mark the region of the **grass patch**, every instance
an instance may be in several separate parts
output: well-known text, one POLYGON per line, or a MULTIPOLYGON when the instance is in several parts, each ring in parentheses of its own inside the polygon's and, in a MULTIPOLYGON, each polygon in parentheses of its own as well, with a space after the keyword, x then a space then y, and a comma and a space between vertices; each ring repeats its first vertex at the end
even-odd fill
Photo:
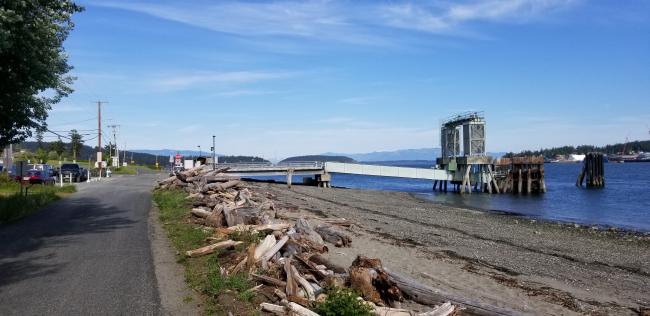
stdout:
MULTIPOLYGON (((190 202, 184 198, 188 195, 182 190, 155 190, 152 196, 159 209, 159 217, 168 236, 177 253, 177 261, 185 267, 185 280, 190 287, 202 293, 204 313, 208 315, 225 315, 229 312, 239 315, 250 315, 256 312, 253 302, 256 297, 256 292, 250 290, 253 286, 247 275, 242 273, 230 276, 224 276, 221 272, 222 264, 227 263, 231 264, 238 250, 233 251, 223 250, 203 257, 193 258, 188 258, 183 255, 185 251, 198 248, 208 244, 204 241, 212 234, 205 230, 199 225, 193 224, 189 219, 190 202)), ((257 233, 243 232, 232 236, 233 239, 243 241, 247 244, 259 241, 261 237, 257 233)))
POLYGON ((27 216, 37 211, 46 205, 76 191, 76 187, 72 185, 66 185, 62 187, 55 186, 35 185, 29 186, 27 190, 28 194, 20 194, 20 185, 15 182, 2 182, 0 185, 0 224, 11 222, 27 216))

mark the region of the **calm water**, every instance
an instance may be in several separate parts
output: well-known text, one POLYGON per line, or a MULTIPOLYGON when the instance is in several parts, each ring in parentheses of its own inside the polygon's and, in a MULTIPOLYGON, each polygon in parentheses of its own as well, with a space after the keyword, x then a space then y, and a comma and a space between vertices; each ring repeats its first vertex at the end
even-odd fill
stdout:
MULTIPOLYGON (((476 194, 466 195, 432 192, 432 182, 421 180, 339 174, 332 174, 332 185, 351 188, 399 191, 415 193, 424 198, 436 202, 482 209, 512 212, 535 218, 573 222, 589 225, 599 225, 619 227, 641 231, 650 232, 650 163, 630 163, 620 164, 610 163, 605 165, 606 187, 602 189, 588 189, 574 187, 581 164, 545 164, 547 194, 519 195, 506 194, 500 195, 476 194)), ((406 164, 406 166, 429 167, 430 163, 406 164)), ((284 177, 269 177, 284 182, 284 177)), ((294 182, 299 183, 301 177, 295 177, 294 182)), ((392 165, 405 165, 398 163, 392 163, 392 165)))

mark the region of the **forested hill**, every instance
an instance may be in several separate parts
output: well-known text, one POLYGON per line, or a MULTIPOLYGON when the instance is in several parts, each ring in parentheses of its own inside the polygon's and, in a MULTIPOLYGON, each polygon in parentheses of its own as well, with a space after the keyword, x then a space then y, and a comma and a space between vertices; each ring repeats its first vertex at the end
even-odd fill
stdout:
POLYGON ((280 161, 280 163, 293 162, 312 162, 316 161, 321 162, 337 162, 352 163, 356 161, 351 158, 343 156, 316 155, 306 155, 304 156, 300 156, 290 157, 280 161))
POLYGON ((519 153, 509 153, 505 155, 510 158, 514 155, 542 155, 547 158, 552 158, 558 155, 581 154, 585 154, 589 152, 601 152, 607 154, 617 154, 622 152, 625 146, 626 153, 637 152, 650 152, 650 140, 646 140, 644 141, 632 141, 627 143, 627 146, 623 143, 608 145, 602 147, 589 145, 583 145, 575 147, 573 146, 567 146, 557 147, 532 151, 523 151, 519 153))

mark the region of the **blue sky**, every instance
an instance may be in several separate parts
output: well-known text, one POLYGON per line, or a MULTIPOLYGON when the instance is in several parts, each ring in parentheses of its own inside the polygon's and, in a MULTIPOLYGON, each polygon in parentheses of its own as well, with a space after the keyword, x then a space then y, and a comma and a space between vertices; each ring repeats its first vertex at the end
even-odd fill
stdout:
POLYGON ((87 9, 74 17, 77 26, 65 44, 76 77, 75 93, 54 107, 48 120, 51 130, 96 129, 96 100, 108 101, 103 110, 104 124, 119 124, 118 143, 129 148, 210 148, 212 134, 217 135, 217 152, 228 154, 253 154, 271 158, 327 152, 363 152, 439 146, 438 128, 440 120, 460 111, 484 110, 488 121, 488 151, 513 151, 568 144, 602 144, 650 138, 650 1, 511 0, 433 1, 182 1, 101 1, 80 1, 87 9))

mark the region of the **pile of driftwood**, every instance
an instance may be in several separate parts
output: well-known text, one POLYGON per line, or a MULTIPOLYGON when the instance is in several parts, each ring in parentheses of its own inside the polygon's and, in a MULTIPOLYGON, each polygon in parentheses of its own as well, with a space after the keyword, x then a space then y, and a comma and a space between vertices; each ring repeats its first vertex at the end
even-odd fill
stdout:
POLYGON ((338 227, 351 225, 348 221, 341 219, 328 219, 313 228, 305 218, 292 219, 280 216, 270 195, 253 191, 237 178, 225 174, 226 169, 213 170, 206 166, 181 172, 159 183, 159 189, 182 188, 188 192, 193 205, 190 211, 193 222, 213 228, 214 235, 207 241, 211 243, 201 248, 186 251, 185 256, 198 257, 213 253, 220 249, 230 249, 243 243, 232 239, 234 234, 253 233, 262 237, 240 253, 230 267, 224 267, 221 272, 224 276, 247 272, 251 279, 269 288, 275 297, 275 301, 260 304, 260 310, 277 315, 317 315, 311 308, 328 299, 324 289, 351 288, 360 293, 362 300, 372 307, 377 315, 451 315, 460 309, 440 297, 439 291, 392 272, 383 267, 380 260, 358 256, 349 269, 339 267, 327 261, 321 254, 328 251, 326 242, 337 247, 348 247, 353 240, 338 227), (419 314, 409 310, 399 308, 406 298, 431 307, 431 311, 419 314))

